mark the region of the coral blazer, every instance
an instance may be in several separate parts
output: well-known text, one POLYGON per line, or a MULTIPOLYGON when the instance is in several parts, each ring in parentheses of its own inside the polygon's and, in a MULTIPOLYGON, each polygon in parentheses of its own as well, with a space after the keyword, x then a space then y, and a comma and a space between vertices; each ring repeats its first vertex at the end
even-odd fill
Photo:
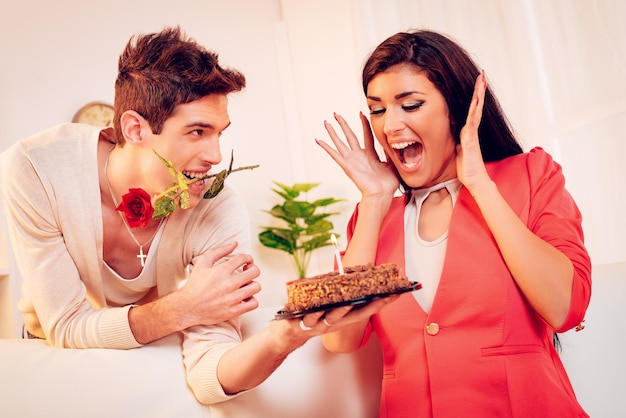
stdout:
MULTIPOLYGON (((372 331, 376 333, 382 346, 384 367, 380 411, 380 417, 486 418, 588 417, 577 401, 573 389, 552 342, 553 331, 527 302, 515 283, 477 206, 467 189, 462 188, 452 214, 443 271, 430 313, 425 313, 409 292, 372 317, 363 340, 364 345, 372 331)), ((568 256, 574 265, 572 304, 566 321, 557 332, 568 330, 581 322, 589 302, 591 290, 591 264, 583 243, 580 212, 565 187, 561 168, 543 149, 535 148, 530 152, 487 164, 488 172, 509 204, 529 229, 568 256)), ((376 263, 393 262, 405 266, 403 213, 407 198, 396 197, 381 227, 376 263)), ((358 212, 358 206, 348 226, 348 237, 351 238, 358 212)), ((419 281, 419 276, 408 279, 419 281)))

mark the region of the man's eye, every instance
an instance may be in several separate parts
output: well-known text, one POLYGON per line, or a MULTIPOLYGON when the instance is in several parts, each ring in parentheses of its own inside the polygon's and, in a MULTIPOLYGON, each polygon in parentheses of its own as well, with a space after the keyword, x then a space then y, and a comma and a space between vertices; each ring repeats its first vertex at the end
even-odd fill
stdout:
POLYGON ((425 102, 421 101, 420 102, 409 104, 403 105, 402 108, 406 111, 411 112, 409 111, 414 111, 420 108, 424 103, 425 102))
POLYGON ((192 134, 197 136, 201 136, 203 134, 203 130, 201 129, 198 129, 191 131, 192 134))

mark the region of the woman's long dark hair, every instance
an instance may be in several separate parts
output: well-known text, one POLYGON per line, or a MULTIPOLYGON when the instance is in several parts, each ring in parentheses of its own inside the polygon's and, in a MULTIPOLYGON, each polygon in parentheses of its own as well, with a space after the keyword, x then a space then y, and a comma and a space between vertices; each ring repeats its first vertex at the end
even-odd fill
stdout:
MULTIPOLYGON (((411 32, 400 32, 386 39, 372 53, 364 66, 362 76, 363 89, 366 96, 369 83, 374 76, 394 66, 401 65, 412 66, 419 71, 423 71, 444 97, 450 112, 451 130, 458 144, 460 131, 465 123, 473 92, 476 79, 481 71, 463 48, 444 35, 426 30, 419 30, 411 32)), ((482 119, 479 129, 479 137, 484 162, 497 161, 523 152, 495 96, 487 87, 482 119)))

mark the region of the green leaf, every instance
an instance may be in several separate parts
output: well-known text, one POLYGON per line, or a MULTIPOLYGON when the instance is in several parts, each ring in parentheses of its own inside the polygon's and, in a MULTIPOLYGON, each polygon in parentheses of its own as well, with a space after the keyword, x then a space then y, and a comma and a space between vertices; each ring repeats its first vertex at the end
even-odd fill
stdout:
POLYGON ((321 220, 310 225, 305 230, 308 235, 312 235, 323 232, 331 231, 333 228, 333 224, 330 222, 325 220, 321 220))
POLYGON ((291 200, 298 196, 293 196, 286 192, 281 191, 274 189, 272 189, 272 190, 284 199, 287 200, 291 200))
POLYGON ((315 212, 316 208, 314 205, 308 202, 291 200, 286 202, 283 206, 284 213, 288 216, 295 218, 306 218, 310 216, 315 212))
POLYGON ((212 183, 210 187, 204 195, 203 198, 208 199, 215 197, 224 187, 225 180, 228 175, 228 170, 222 170, 215 178, 212 183))
POLYGON ((186 191, 188 188, 189 187, 187 178, 181 173, 177 173, 177 184, 178 188, 182 191, 186 191))
POLYGON ((174 200, 168 196, 164 196, 155 203, 154 208, 153 219, 158 219, 164 217, 168 215, 176 209, 176 205, 174 200))
POLYGON ((269 230, 263 232, 259 234, 259 239, 262 245, 267 247, 276 249, 287 252, 292 255, 295 250, 295 247, 292 242, 289 241, 269 230))
POLYGON ((297 246, 296 242, 299 237, 301 233, 301 230, 297 230, 289 228, 265 227, 265 231, 271 231, 275 235, 292 243, 292 247, 294 248, 297 246))
POLYGON ((153 149, 153 151, 156 155, 167 167, 169 171, 170 175, 173 175, 171 176, 176 177, 177 173, 177 170, 176 170, 171 162, 167 160, 159 154, 158 153, 157 151, 153 149))
POLYGON ((272 190, 282 196, 285 200, 291 200, 299 196, 299 192, 295 190, 291 187, 278 182, 273 182, 282 189, 282 192, 278 190, 274 189, 272 190))
POLYGON ((322 214, 317 214, 309 217, 305 219, 305 221, 307 225, 311 225, 321 221, 333 215, 334 215, 338 213, 320 213, 322 214))
POLYGON ((307 192, 316 187, 321 183, 297 183, 293 185, 292 189, 293 191, 297 191, 299 193, 303 193, 307 192))
POLYGON ((319 199, 313 202, 313 204, 317 207, 323 207, 336 203, 338 203, 346 200, 344 199, 326 198, 324 199, 319 199))
POLYGON ((333 245, 330 241, 331 234, 325 233, 326 234, 321 234, 314 237, 309 240, 304 242, 303 245, 305 251, 310 252, 321 247, 326 246, 333 245))
POLYGON ((179 207, 182 209, 188 209, 190 206, 190 197, 189 193, 186 189, 185 191, 181 192, 179 199, 179 207))
POLYGON ((296 218, 287 215, 284 211, 283 207, 278 205, 276 205, 270 211, 266 211, 276 218, 283 220, 291 226, 293 225, 293 226, 297 225, 297 223, 296 218))

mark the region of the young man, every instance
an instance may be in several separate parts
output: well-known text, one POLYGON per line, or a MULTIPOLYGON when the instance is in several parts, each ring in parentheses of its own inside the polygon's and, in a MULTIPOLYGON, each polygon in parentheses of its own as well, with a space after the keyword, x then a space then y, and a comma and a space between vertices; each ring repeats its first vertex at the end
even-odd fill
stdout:
POLYGON ((24 314, 27 333, 57 347, 133 349, 178 331, 183 334, 183 354, 188 383, 201 403, 221 402, 264 381, 291 351, 305 343, 309 338, 366 318, 391 300, 380 300, 349 314, 349 307, 311 314, 300 320, 273 321, 268 328, 242 342, 238 317, 259 305, 254 295, 260 291, 259 270, 249 253, 250 243, 246 209, 228 186, 211 199, 202 198, 213 182, 211 168, 222 161, 218 137, 230 124, 226 96, 245 87, 245 77, 237 71, 219 66, 217 55, 188 38, 177 28, 167 28, 158 33, 140 35, 130 40, 119 60, 119 71, 115 87, 115 114, 113 128, 101 128, 78 124, 65 124, 46 130, 15 144, 2 154, 2 187, 12 243, 24 284, 19 308, 24 314), (168 216, 152 218, 153 203, 161 211, 156 197, 177 181, 168 216))

